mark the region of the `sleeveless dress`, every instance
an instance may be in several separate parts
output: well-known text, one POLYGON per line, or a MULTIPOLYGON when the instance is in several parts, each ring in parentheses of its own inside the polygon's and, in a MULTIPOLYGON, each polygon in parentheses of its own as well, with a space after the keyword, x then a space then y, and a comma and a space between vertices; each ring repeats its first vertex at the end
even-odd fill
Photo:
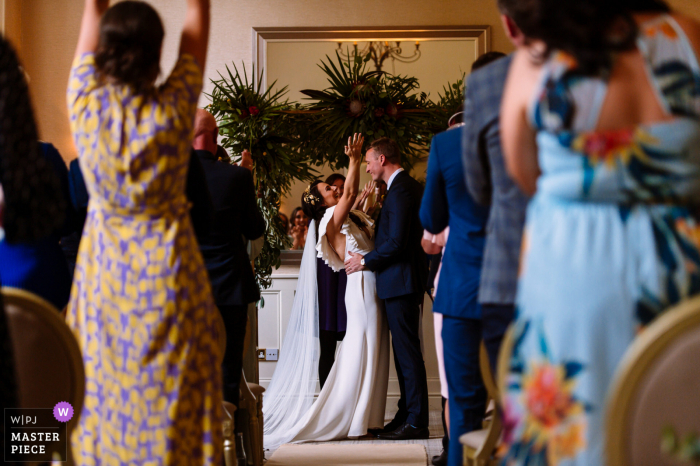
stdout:
POLYGON ((151 95, 136 95, 127 87, 97 82, 93 53, 76 58, 72 68, 67 96, 71 127, 90 200, 78 256, 67 320, 81 347, 86 375, 86 394, 79 424, 71 439, 76 465, 149 465, 172 464, 205 465, 220 464, 222 453, 222 392, 216 314, 207 274, 191 224, 185 190, 195 110, 202 85, 202 72, 191 55, 182 55, 165 84, 151 95))
MULTIPOLYGON (((389 372, 389 336, 388 325, 381 301, 377 298, 375 274, 369 270, 348 275, 345 299, 347 314, 346 335, 339 348, 334 365, 319 396, 310 409, 291 430, 294 435, 291 442, 325 441, 366 435, 368 428, 383 427, 389 372)), ((373 249, 374 222, 361 211, 351 211, 365 226, 366 232, 348 218, 341 227, 341 233, 346 236, 346 251, 365 255, 373 249)), ((328 208, 318 226, 317 257, 321 258, 336 272, 344 269, 344 263, 333 250, 326 235, 326 228, 336 207, 328 208)))
POLYGON ((670 121, 643 125, 619 131, 594 131, 607 89, 606 80, 566 74, 576 65, 572 58, 562 54, 554 55, 545 65, 541 87, 530 110, 537 137, 541 172, 536 193, 528 208, 517 302, 518 314, 504 403, 506 465, 604 465, 604 403, 612 376, 637 331, 669 307, 700 292, 700 229, 692 201, 700 198, 700 67, 686 36, 676 21, 666 14, 640 26, 637 46, 645 62, 648 76, 664 108, 676 118, 670 121))

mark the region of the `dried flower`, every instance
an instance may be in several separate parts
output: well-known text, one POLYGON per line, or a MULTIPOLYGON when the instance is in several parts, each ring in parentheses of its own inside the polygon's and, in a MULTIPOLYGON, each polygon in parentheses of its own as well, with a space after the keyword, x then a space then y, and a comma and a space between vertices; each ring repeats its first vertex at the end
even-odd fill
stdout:
POLYGON ((363 107, 362 103, 358 100, 351 100, 349 104, 349 113, 354 116, 358 115, 362 112, 363 108, 363 107))
POLYGON ((259 110, 257 107, 253 106, 252 106, 248 108, 248 112, 249 111, 251 116, 255 116, 259 114, 259 110))

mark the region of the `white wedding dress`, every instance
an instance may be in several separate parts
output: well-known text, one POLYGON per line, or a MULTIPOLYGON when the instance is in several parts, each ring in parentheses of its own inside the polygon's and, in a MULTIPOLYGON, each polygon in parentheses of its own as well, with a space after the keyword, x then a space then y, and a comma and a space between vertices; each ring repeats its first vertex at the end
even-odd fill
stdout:
MULTIPOLYGON (((276 370, 263 400, 265 441, 265 448, 274 448, 286 442, 325 441, 365 435, 368 428, 383 428, 389 371, 389 331, 382 303, 377 297, 375 274, 369 270, 348 275, 345 299, 347 314, 346 335, 338 350, 335 363, 317 399, 312 401, 317 378, 319 348, 318 339, 318 313, 315 256, 321 257, 335 272, 344 269, 344 263, 332 249, 326 235, 326 227, 334 211, 334 207, 328 209, 319 224, 318 233, 319 240, 315 241, 315 224, 310 226, 291 317, 276 370)), ((348 218, 340 229, 346 237, 346 251, 365 255, 373 249, 373 221, 362 212, 352 211, 365 225, 365 231, 348 218)))

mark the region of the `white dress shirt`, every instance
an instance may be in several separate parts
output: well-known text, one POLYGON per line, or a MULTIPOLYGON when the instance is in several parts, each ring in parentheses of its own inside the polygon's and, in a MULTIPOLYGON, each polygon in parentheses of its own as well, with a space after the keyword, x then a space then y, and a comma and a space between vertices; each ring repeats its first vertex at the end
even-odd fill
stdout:
POLYGON ((387 183, 387 192, 389 190, 394 179, 397 175, 399 173, 405 170, 403 168, 399 168, 392 174, 387 183))

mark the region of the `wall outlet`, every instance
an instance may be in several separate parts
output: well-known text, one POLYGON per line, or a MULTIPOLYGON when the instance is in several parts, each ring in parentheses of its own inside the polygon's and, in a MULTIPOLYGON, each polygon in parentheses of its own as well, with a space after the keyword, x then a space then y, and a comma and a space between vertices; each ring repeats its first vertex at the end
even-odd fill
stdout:
POLYGON ((265 360, 270 361, 277 361, 278 359, 278 349, 274 348, 276 349, 267 349, 265 355, 265 360))
POLYGON ((266 349, 258 349, 257 351, 258 359, 261 360, 266 360, 266 349))

